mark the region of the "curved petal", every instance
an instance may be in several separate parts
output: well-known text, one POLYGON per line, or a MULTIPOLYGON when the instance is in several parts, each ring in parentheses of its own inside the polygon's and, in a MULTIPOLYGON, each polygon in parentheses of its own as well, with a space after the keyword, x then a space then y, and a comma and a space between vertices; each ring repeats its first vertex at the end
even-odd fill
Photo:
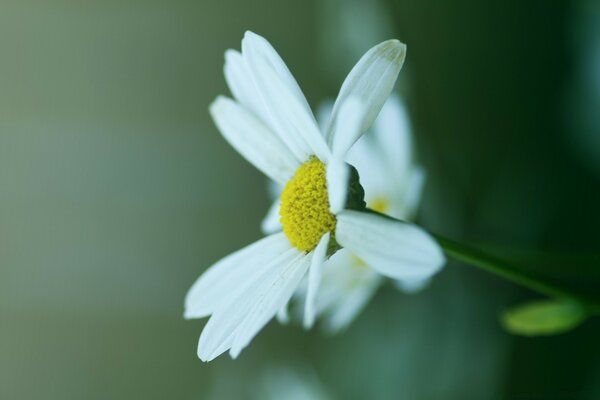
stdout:
POLYGON ((321 278, 322 271, 330 238, 330 233, 328 232, 323 235, 313 253, 308 278, 308 289, 306 298, 303 325, 305 329, 310 329, 314 324, 316 313, 316 301, 321 278))
POLYGON ((346 201, 348 189, 348 184, 350 176, 350 170, 348 165, 340 158, 336 157, 332 157, 326 167, 326 176, 330 210, 334 215, 344 208, 346 201))
POLYGON ((354 253, 374 269, 384 275, 394 279, 424 279, 438 271, 445 264, 445 257, 439 245, 428 233, 416 226, 373 214, 348 210, 344 210, 337 215, 336 240, 342 245, 354 253))
POLYGON ((358 97, 367 109, 362 119, 360 131, 365 132, 374 121, 394 86, 397 76, 403 64, 407 47, 397 40, 388 40, 370 49, 358 62, 349 73, 341 88, 334 106, 326 134, 327 143, 333 143, 333 136, 336 131, 336 126, 340 121, 339 114, 341 106, 348 97, 358 97))
POLYGON ((261 231, 265 234, 271 234, 282 231, 282 226, 280 220, 280 216, 279 212, 280 208, 280 201, 278 198, 271 206, 267 212, 261 223, 261 231))
POLYGON ((305 109, 307 113, 311 114, 311 110, 307 101, 298 84, 281 57, 269 42, 263 37, 251 31, 246 31, 244 37, 242 44, 244 47, 244 43, 251 48, 264 59, 266 60, 276 74, 279 80, 288 88, 290 92, 296 99, 301 106, 305 109))
MULTIPOLYGON (((292 266, 297 264, 297 260, 305 258, 304 254, 295 249, 290 249, 269 262, 261 273, 247 275, 246 278, 253 276, 252 282, 244 282, 244 287, 233 295, 227 297, 227 301, 222 304, 212 315, 201 334, 198 346, 198 357, 204 361, 209 361, 215 358, 232 347, 241 326, 248 317, 252 307, 266 295, 273 284, 274 279, 280 279, 287 283, 285 272, 292 266)), ((282 302, 279 307, 285 303, 282 302)))
POLYGON ((276 135, 244 108, 234 101, 220 95, 210 106, 210 113, 223 136, 243 157, 272 179, 284 184, 291 178, 300 164, 276 135))
MULTIPOLYGON (((247 32, 242 43, 242 54, 248 65, 265 107, 268 111, 275 130, 281 139, 300 160, 306 160, 313 154, 325 163, 329 158, 330 151, 318 128, 313 115, 305 105, 306 102, 298 99, 298 92, 291 88, 288 81, 281 78, 280 63, 274 61, 276 53, 267 50, 265 46, 265 40, 257 35, 247 32)), ((282 62, 277 55, 277 60, 282 62)))
POLYGON ((259 331, 273 318, 279 309, 289 301, 309 267, 310 258, 304 254, 295 258, 292 262, 272 276, 256 299, 252 301, 251 306, 248 310, 244 319, 236 331, 235 338, 230 350, 230 354, 232 358, 236 358, 240 353, 250 342, 259 331))
POLYGON ((186 295, 184 317, 188 319, 205 317, 211 314, 233 294, 245 282, 250 281, 254 277, 259 277, 263 267, 268 266, 269 262, 291 249, 289 242, 282 232, 262 239, 220 260, 205 271, 196 281, 186 295))

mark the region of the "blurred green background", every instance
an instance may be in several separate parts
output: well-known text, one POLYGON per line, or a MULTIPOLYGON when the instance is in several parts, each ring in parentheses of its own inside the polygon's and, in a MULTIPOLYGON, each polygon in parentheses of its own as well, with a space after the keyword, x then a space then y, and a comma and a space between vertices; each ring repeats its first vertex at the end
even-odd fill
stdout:
POLYGON ((408 44, 408 56, 398 86, 411 112, 418 149, 429 174, 420 221, 429 230, 495 247, 501 255, 517 255, 529 267, 544 268, 597 294, 600 289, 599 235, 600 211, 600 5, 595 2, 532 2, 308 1, 66 1, 0 0, 0 399, 206 399, 253 398, 264 381, 263 371, 275 365, 301 365, 311 370, 334 399, 541 399, 600 398, 600 322, 591 319, 569 334, 534 339, 509 336, 500 326, 497 315, 515 303, 539 296, 467 266, 451 262, 426 291, 410 297, 385 286, 347 332, 335 338, 272 322, 234 362, 226 355, 207 365, 196 359, 196 344, 204 322, 182 320, 184 294, 200 273, 214 261, 260 237, 259 222, 269 206, 263 177, 228 146, 210 120, 206 107, 216 95, 227 93, 222 71, 224 49, 237 48, 246 28, 267 37, 289 65, 313 107, 335 95, 345 75, 364 50, 392 36, 408 44), (548 253, 543 260, 527 254, 530 249, 548 253))

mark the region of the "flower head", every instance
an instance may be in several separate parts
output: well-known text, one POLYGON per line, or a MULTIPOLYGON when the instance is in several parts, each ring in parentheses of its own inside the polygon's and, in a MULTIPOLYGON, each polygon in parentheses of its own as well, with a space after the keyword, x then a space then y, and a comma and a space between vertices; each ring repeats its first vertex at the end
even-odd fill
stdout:
POLYGON ((219 96, 211 105, 210 112, 217 126, 227 141, 245 158, 269 177, 285 187, 282 193, 280 214, 284 232, 273 234, 222 259, 202 274, 189 291, 185 303, 185 318, 210 317, 200 337, 197 354, 203 361, 209 361, 228 350, 234 358, 289 300, 308 270, 308 287, 306 305, 307 320, 314 319, 316 298, 324 261, 337 250, 346 246, 362 258, 396 274, 404 271, 408 274, 418 275, 441 268, 444 259, 439 247, 425 232, 416 227, 364 212, 363 192, 356 173, 344 160, 350 148, 373 122, 391 91, 404 60, 405 46, 396 40, 389 40, 374 47, 362 57, 343 83, 326 129, 320 130, 302 92, 281 58, 265 39, 248 31, 242 42, 242 53, 232 50, 226 51, 225 76, 235 100, 219 96))

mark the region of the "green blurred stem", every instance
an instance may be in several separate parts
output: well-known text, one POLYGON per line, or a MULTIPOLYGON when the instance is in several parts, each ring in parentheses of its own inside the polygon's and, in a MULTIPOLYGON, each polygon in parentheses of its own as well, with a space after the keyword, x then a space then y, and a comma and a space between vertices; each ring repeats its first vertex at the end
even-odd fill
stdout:
POLYGON ((449 257, 482 269, 495 274, 503 278, 533 290, 555 298, 563 298, 576 301, 583 305, 589 313, 597 314, 600 313, 600 304, 599 300, 590 296, 563 285, 559 282, 535 275, 484 252, 478 249, 462 243, 434 234, 434 236, 445 252, 449 257))

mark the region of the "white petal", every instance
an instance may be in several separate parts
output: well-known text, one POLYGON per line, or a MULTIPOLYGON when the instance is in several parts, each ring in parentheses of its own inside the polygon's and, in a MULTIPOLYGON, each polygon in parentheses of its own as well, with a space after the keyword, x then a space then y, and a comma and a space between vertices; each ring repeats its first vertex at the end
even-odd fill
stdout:
POLYGON ((291 264, 295 265, 294 261, 305 257, 305 255, 294 248, 289 250, 267 263, 261 273, 251 274, 246 275, 247 280, 252 277, 251 282, 243 282, 244 287, 229 297, 212 315, 201 334, 198 346, 198 357, 204 361, 209 361, 231 348, 234 342, 237 333, 254 305, 264 296, 265 290, 271 286, 274 279, 280 277, 291 264))
POLYGON ((412 278, 411 279, 426 278, 438 271, 445 264, 445 258, 440 247, 434 239, 422 229, 414 225, 397 221, 374 214, 345 210, 337 214, 336 239, 340 244, 353 252, 371 267, 386 276, 396 279, 412 278))
POLYGON ((284 184, 291 178, 300 164, 276 135, 248 111, 231 99, 220 96, 210 105, 210 113, 223 136, 243 157, 272 179, 284 184))
POLYGON ((312 259, 308 279, 308 288, 305 305, 305 310, 303 324, 305 329, 310 329, 314 324, 316 313, 316 301, 321 278, 323 265, 325 260, 330 238, 330 233, 328 232, 323 235, 312 255, 312 259))
POLYGON ((366 110, 358 97, 348 97, 340 107, 338 121, 335 127, 335 132, 332 139, 332 151, 334 155, 343 159, 347 152, 360 136, 363 132, 361 129, 361 124, 366 110))
POLYGON ((283 60, 269 42, 265 38, 250 31, 246 31, 244 37, 242 45, 252 49, 255 53, 260 55, 271 66, 277 77, 288 89, 291 94, 294 95, 298 103, 305 109, 307 113, 311 114, 311 109, 305 97, 296 81, 283 60))
MULTIPOLYGON (((289 81, 281 78, 280 64, 274 61, 276 53, 267 50, 263 39, 251 33, 247 33, 242 43, 242 54, 248 65, 265 107, 269 112, 274 128, 281 139, 298 158, 304 161, 311 155, 315 155, 324 162, 328 160, 330 151, 318 128, 313 115, 305 105, 306 101, 299 100, 299 96, 305 97, 299 92, 290 87, 289 81)), ((282 62, 277 55, 277 60, 282 62)))
POLYGON ((340 158, 336 157, 332 157, 326 167, 326 171, 327 187, 329 199, 329 208, 334 215, 344 208, 346 201, 350 172, 349 166, 340 158))
POLYGON ((261 269, 266 266, 274 259, 291 248, 289 242, 282 232, 262 239, 220 260, 205 271, 197 280, 188 292, 185 299, 185 318, 201 318, 211 314, 245 282, 252 278, 260 275, 261 269))
POLYGON ((370 49, 358 62, 353 68, 345 80, 338 95, 326 133, 328 143, 333 143, 333 134, 337 132, 336 125, 340 123, 339 114, 341 105, 348 97, 358 97, 365 106, 366 111, 361 123, 360 132, 366 131, 374 121, 391 91, 404 61, 407 46, 396 40, 389 40, 370 49))
POLYGON ((252 339, 274 316, 281 307, 289 301, 309 267, 310 257, 302 255, 294 259, 294 261, 279 271, 263 289, 257 300, 253 301, 242 322, 236 332, 234 341, 231 348, 230 352, 231 358, 236 358, 239 354, 249 343, 252 339))

